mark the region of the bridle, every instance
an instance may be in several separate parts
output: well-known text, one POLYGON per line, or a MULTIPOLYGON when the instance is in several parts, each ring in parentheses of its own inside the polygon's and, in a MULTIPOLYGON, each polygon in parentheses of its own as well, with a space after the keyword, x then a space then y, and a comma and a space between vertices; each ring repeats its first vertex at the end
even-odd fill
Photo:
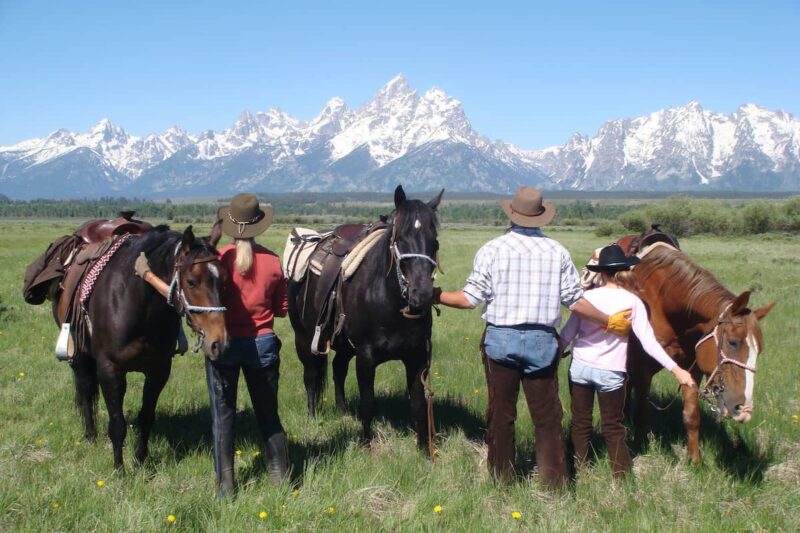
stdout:
MULTIPOLYGON (((408 304, 408 295, 410 284, 408 280, 403 273, 401 267, 401 262, 405 259, 412 259, 416 258, 425 260, 433 265, 433 269, 431 279, 435 280, 437 269, 439 269, 439 264, 437 260, 425 254, 415 253, 401 253, 396 240, 397 222, 397 216, 395 216, 392 225, 392 232, 389 246, 391 257, 390 263, 394 262, 398 282, 400 289, 401 296, 408 304)), ((412 314, 409 305, 400 310, 405 318, 416 319, 421 318, 422 315, 412 314)))
POLYGON ((756 373, 756 368, 729 357, 725 354, 724 347, 725 345, 724 328, 720 328, 721 325, 733 322, 730 315, 730 310, 731 304, 728 304, 719 316, 713 329, 699 340, 695 345, 695 355, 700 345, 712 338, 717 346, 717 362, 716 366, 707 379, 705 385, 699 394, 708 402, 711 409, 715 412, 720 411, 715 402, 718 401, 719 397, 725 389, 725 387, 722 369, 724 364, 732 364, 752 373, 756 373), (713 383, 716 376, 718 383, 713 383))
POLYGON ((201 349, 204 339, 205 333, 203 329, 195 324, 192 318, 192 313, 226 312, 226 306, 200 306, 194 305, 189 302, 181 285, 181 272, 185 266, 191 266, 197 264, 218 261, 220 257, 216 254, 211 254, 201 257, 196 257, 188 262, 184 262, 184 257, 180 255, 181 242, 177 244, 175 251, 175 261, 172 278, 169 286, 166 300, 167 304, 176 309, 179 314, 184 317, 192 330, 198 337, 197 343, 192 351, 196 353, 201 349), (173 296, 177 297, 177 302, 173 301, 173 296), (180 307, 176 307, 176 302, 180 307))

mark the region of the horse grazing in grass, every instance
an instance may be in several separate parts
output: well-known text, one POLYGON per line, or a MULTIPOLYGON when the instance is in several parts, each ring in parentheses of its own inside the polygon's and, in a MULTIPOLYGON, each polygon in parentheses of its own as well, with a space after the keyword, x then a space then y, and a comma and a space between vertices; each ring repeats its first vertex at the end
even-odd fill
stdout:
MULTIPOLYGON (((431 307, 438 246, 436 209, 444 191, 427 203, 417 200, 407 200, 402 187, 398 186, 394 195, 395 209, 388 219, 388 226, 378 242, 366 253, 359 267, 349 280, 342 282, 339 294, 343 323, 331 346, 336 352, 333 364, 336 404, 339 413, 346 413, 344 386, 350 360, 355 356, 360 399, 359 411, 365 442, 371 439, 374 414, 374 385, 376 366, 390 360, 401 360, 405 367, 407 385, 420 448, 427 444, 428 421, 423 380, 430 366, 430 344, 432 320, 431 307)), ((308 399, 309 414, 314 415, 318 411, 326 383, 328 356, 312 354, 312 341, 320 309, 314 297, 320 277, 308 271, 301 282, 289 282, 289 315, 294 329, 296 350, 304 368, 304 381, 308 399)))
POLYGON ((182 234, 161 226, 126 240, 111 258, 96 280, 92 293, 84 304, 91 332, 84 348, 75 354, 71 362, 76 392, 76 403, 84 421, 87 440, 96 440, 95 409, 99 387, 102 391, 109 416, 108 431, 113 447, 114 467, 123 468, 122 450, 127 431, 123 410, 127 372, 142 372, 145 376, 141 409, 138 416, 138 439, 135 452, 136 461, 142 463, 148 455, 148 439, 154 420, 157 400, 170 375, 172 359, 179 333, 181 314, 185 315, 191 327, 199 336, 206 356, 215 360, 224 350, 228 343, 222 304, 222 293, 226 273, 215 248, 220 235, 207 239, 196 239, 190 226, 182 234), (134 275, 134 262, 141 251, 146 254, 153 273, 165 280, 172 280, 169 302, 147 283, 134 275))
MULTIPOLYGON (((702 389, 682 387, 684 424, 688 434, 687 451, 689 458, 696 463, 700 461, 699 437, 700 415, 698 400, 703 397, 723 416, 744 424, 750 420, 753 407, 753 393, 757 358, 764 346, 759 321, 774 307, 774 302, 755 310, 748 308, 750 290, 737 296, 724 287, 711 273, 694 263, 681 251, 673 247, 658 244, 650 247, 633 270, 639 287, 636 292, 649 308, 650 320, 658 340, 668 354, 684 368, 689 369, 697 385, 705 375, 706 383, 702 389)), ((649 412, 648 399, 652 378, 662 367, 645 353, 633 335, 629 347, 628 369, 629 377, 629 391, 635 398, 636 411, 634 417, 637 440, 642 440, 649 412)))

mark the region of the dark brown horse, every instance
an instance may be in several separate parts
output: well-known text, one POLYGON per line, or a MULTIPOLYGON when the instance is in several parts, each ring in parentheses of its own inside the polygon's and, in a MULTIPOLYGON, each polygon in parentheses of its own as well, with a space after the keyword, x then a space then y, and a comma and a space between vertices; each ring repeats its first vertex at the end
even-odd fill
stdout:
MULTIPOLYGON (((699 436, 700 416, 698 401, 702 396, 722 415, 744 424, 750 420, 753 407, 753 393, 757 358, 764 345, 759 321, 772 309, 774 302, 753 311, 748 306, 750 292, 746 291, 737 296, 724 287, 711 273, 697 265, 678 249, 660 243, 650 247, 634 270, 639 289, 637 293, 649 308, 650 320, 658 340, 668 354, 680 365, 691 372, 696 383, 700 384, 704 376, 708 379, 702 389, 682 387, 684 424, 688 433, 687 454, 693 462, 700 462, 699 436)), ((633 335, 629 350, 628 371, 636 410, 634 418, 637 439, 642 439, 649 412, 648 399, 652 378, 662 367, 645 353, 633 335)))
MULTIPOLYGON (((441 199, 443 191, 428 203, 407 199, 401 186, 395 190, 395 209, 389 218, 386 232, 366 255, 355 274, 341 286, 341 300, 344 323, 332 346, 336 353, 333 363, 336 403, 339 412, 346 412, 344 386, 350 360, 355 356, 360 399, 360 413, 365 441, 371 439, 374 414, 374 383, 376 367, 389 360, 401 360, 405 366, 407 385, 419 443, 422 448, 427 444, 428 419, 422 378, 430 367, 431 304, 438 246, 436 209, 441 199)), ((289 283, 289 314, 295 333, 296 350, 304 368, 304 380, 307 393, 309 415, 317 412, 326 383, 328 356, 312 354, 312 339, 320 309, 313 299, 319 277, 309 272, 302 281, 289 283)))
POLYGON ((87 439, 92 442, 96 439, 95 410, 99 384, 109 415, 108 431, 113 447, 114 467, 121 470, 123 464, 122 450, 127 431, 123 410, 127 373, 133 371, 145 374, 141 409, 137 418, 138 434, 135 457, 138 462, 144 461, 148 454, 148 440, 154 419, 157 400, 169 377, 182 313, 200 338, 205 355, 215 360, 228 344, 221 296, 226 274, 214 247, 217 239, 196 239, 190 226, 182 234, 161 226, 137 236, 129 237, 111 258, 98 277, 85 307, 91 334, 86 347, 74 355, 71 363, 74 375, 76 403, 84 421, 87 439), (150 285, 134 275, 134 262, 141 251, 146 254, 153 272, 166 281, 171 281, 169 301, 155 291, 150 285))

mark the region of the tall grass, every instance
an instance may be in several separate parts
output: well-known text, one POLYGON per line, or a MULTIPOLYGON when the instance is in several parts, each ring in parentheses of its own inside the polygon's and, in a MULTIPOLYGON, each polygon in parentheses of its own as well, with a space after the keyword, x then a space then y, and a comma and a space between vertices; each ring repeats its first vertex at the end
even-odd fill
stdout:
MULTIPOLYGON (((279 410, 290 437, 293 482, 276 487, 269 484, 259 452, 259 438, 245 388, 240 389, 236 471, 240 488, 236 497, 220 503, 214 499, 209 408, 200 354, 176 357, 172 375, 159 403, 148 463, 138 469, 132 462, 133 431, 128 434, 125 475, 113 472, 111 450, 104 429, 107 419, 101 399, 98 443, 88 445, 72 401, 71 371, 52 357, 56 331, 48 306, 26 306, 20 292, 24 267, 54 239, 72 228, 65 224, 1 223, 0 232, 0 531, 126 531, 187 530, 239 531, 252 529, 389 531, 630 530, 798 530, 800 526, 800 423, 800 382, 797 378, 796 346, 800 324, 800 239, 772 234, 751 238, 692 237, 681 242, 688 255, 717 275, 734 293, 753 288, 752 305, 780 302, 762 324, 766 346, 757 371, 754 420, 745 427, 717 421, 705 410, 701 429, 703 465, 687 465, 679 402, 654 418, 649 443, 635 452, 635 482, 614 485, 601 439, 591 468, 578 473, 573 489, 561 495, 543 492, 536 480, 530 417, 520 400, 517 431, 521 480, 510 486, 497 486, 487 477, 483 439, 486 388, 476 346, 483 326, 479 313, 444 309, 434 323, 432 380, 440 456, 433 464, 416 450, 400 362, 392 362, 378 368, 376 440, 367 448, 358 445, 360 425, 355 417, 357 394, 354 369, 346 382, 351 416, 334 414, 332 387, 317 419, 307 417, 301 367, 296 358, 288 320, 279 320, 277 330, 284 341, 279 410)), ((498 229, 443 230, 440 255, 446 274, 437 280, 446 289, 461 288, 477 247, 499 233, 498 229)), ((577 264, 604 241, 586 231, 551 233, 569 248, 577 264)), ((124 412, 133 421, 140 404, 142 376, 130 373, 124 412)), ((675 394, 670 376, 656 377, 654 400, 666 404, 675 394)), ((274 225, 260 241, 280 253, 288 229, 274 225)), ((562 403, 569 406, 562 364, 562 403)))

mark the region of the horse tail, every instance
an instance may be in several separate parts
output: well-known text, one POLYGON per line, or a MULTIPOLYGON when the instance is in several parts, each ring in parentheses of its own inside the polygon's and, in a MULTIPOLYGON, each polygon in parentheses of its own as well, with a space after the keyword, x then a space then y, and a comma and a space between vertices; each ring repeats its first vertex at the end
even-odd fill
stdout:
POLYGON ((75 390, 75 405, 79 412, 85 424, 88 438, 93 439, 94 427, 94 415, 98 401, 99 389, 99 385, 96 360, 87 353, 80 353, 75 355, 72 361, 72 365, 75 390))

